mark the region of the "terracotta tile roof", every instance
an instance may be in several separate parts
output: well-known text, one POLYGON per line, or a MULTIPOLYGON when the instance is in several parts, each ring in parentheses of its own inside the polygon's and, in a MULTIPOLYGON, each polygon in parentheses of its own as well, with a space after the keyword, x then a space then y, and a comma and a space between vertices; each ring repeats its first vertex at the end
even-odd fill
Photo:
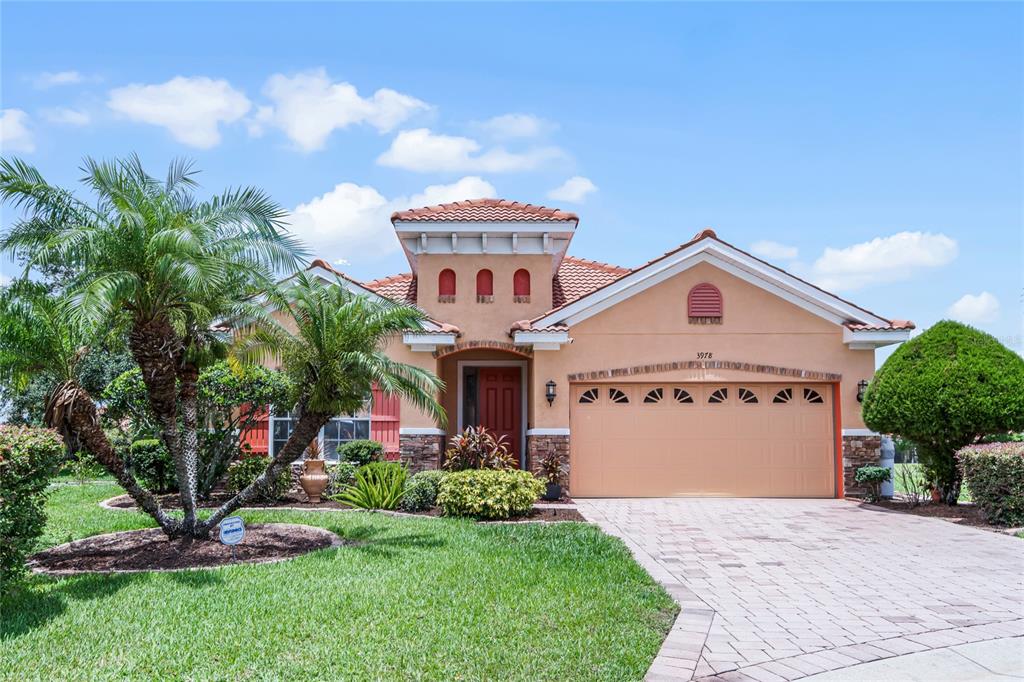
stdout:
POLYGON ((366 282, 364 286, 372 291, 390 299, 415 305, 417 300, 417 279, 410 273, 402 273, 395 275, 366 282))
POLYGON ((850 322, 845 324, 846 327, 854 331, 878 331, 901 330, 915 329, 916 325, 910 321, 893 319, 888 326, 881 326, 850 322))
POLYGON ((596 290, 629 273, 629 269, 595 261, 565 255, 553 280, 553 308, 558 308, 596 290))
POLYGON ((501 199, 475 199, 425 207, 396 212, 392 214, 391 221, 437 221, 462 222, 555 222, 568 221, 579 222, 576 214, 557 209, 501 199))

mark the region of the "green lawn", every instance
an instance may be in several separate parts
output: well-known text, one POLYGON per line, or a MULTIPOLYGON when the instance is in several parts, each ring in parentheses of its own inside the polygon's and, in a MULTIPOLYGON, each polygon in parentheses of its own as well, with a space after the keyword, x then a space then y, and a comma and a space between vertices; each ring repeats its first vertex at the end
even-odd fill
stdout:
MULTIPOLYGON (((319 525, 363 544, 335 550, 324 550, 284 563, 192 572, 86 576, 58 580, 36 577, 20 593, 0 599, 0 678, 7 680, 41 679, 480 680, 637 680, 643 676, 669 628, 676 609, 668 595, 633 561, 623 544, 588 525, 479 525, 460 520, 396 518, 378 514, 294 512, 245 512, 247 522, 278 521, 319 525)), ((43 546, 95 534, 152 525, 144 515, 100 509, 95 502, 119 493, 113 484, 54 488, 48 505, 49 520, 43 546)))

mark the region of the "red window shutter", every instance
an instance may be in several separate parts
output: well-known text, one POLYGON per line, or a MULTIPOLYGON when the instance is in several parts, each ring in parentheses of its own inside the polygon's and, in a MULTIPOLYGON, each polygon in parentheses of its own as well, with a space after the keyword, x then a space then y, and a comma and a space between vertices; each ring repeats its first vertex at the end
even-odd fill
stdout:
POLYGON ((530 296, 530 274, 528 270, 524 269, 519 269, 514 273, 513 282, 514 296, 530 296))
POLYGON ((476 282, 476 290, 477 296, 493 296, 493 274, 491 270, 487 269, 482 269, 477 273, 476 282))
POLYGON ((723 304, 721 292, 711 283, 700 283, 693 287, 688 294, 688 317, 693 318, 721 318, 723 314, 723 304))
POLYGON ((439 296, 456 296, 456 275, 454 271, 450 269, 444 269, 439 274, 438 284, 439 296))
POLYGON ((397 395, 384 393, 381 389, 375 386, 372 391, 372 399, 370 429, 370 438, 382 443, 385 447, 386 460, 397 460, 399 455, 400 400, 397 395))
MULTIPOLYGON (((267 406, 261 406, 257 408, 255 420, 250 427, 242 431, 240 435, 240 446, 248 446, 249 451, 255 454, 269 454, 269 411, 267 406)), ((243 405, 241 409, 245 410, 249 409, 249 405, 243 405)))

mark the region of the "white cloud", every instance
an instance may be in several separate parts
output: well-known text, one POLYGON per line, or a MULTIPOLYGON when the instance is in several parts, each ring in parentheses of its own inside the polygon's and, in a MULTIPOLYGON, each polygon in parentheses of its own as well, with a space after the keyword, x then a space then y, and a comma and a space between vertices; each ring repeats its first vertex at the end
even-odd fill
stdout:
POLYGON ((344 129, 355 124, 368 124, 382 133, 389 132, 416 113, 430 109, 428 104, 414 97, 386 88, 379 89, 367 98, 361 97, 354 86, 346 82, 333 82, 323 68, 289 76, 278 74, 270 76, 262 92, 273 102, 273 106, 261 106, 250 124, 250 133, 260 135, 268 125, 278 127, 304 152, 322 149, 333 130, 344 129))
POLYGON ((71 70, 57 72, 45 72, 41 73, 33 79, 34 86, 38 89, 45 89, 56 86, 76 84, 84 81, 85 77, 77 71, 71 70))
POLYGON ((999 300, 987 290, 976 295, 966 294, 950 306, 946 312, 949 317, 967 323, 986 323, 995 321, 998 317, 1000 309, 999 300))
POLYGON ((296 207, 291 215, 291 230, 309 246, 314 254, 335 263, 378 259, 401 248, 390 224, 390 216, 393 212, 410 208, 462 200, 497 196, 494 186, 479 177, 469 175, 452 184, 428 186, 418 194, 388 199, 373 187, 347 183, 338 184, 330 191, 296 207))
POLYGON ((490 173, 532 170, 552 160, 564 157, 564 152, 555 147, 539 147, 520 152, 510 152, 502 147, 493 147, 481 153, 481 145, 471 138, 436 134, 425 128, 401 131, 393 140, 390 148, 377 158, 377 164, 419 172, 486 172, 490 173))
POLYGON ((752 244, 750 248, 752 253, 763 258, 771 260, 795 260, 798 256, 798 247, 786 245, 780 243, 768 240, 761 240, 752 244))
POLYGON ((34 136, 28 126, 29 117, 22 109, 3 109, 0 115, 0 152, 18 152, 29 153, 35 150, 34 136))
POLYGON ((826 248, 822 256, 815 261, 812 267, 811 277, 816 284, 828 290, 853 290, 869 285, 908 279, 922 269, 944 266, 954 260, 958 254, 958 243, 947 235, 922 232, 902 232, 843 248, 826 248))
POLYGON ((83 110, 79 110, 63 107, 58 107, 50 109, 46 109, 41 112, 44 118, 53 123, 74 126, 83 126, 88 125, 91 121, 91 117, 89 113, 83 110))
POLYGON ((547 194, 548 198, 559 201, 574 203, 582 203, 588 194, 595 192, 598 188, 590 179, 580 176, 575 176, 570 178, 560 186, 551 190, 547 194))
POLYGON ((153 85, 133 84, 112 90, 109 94, 108 107, 130 120, 166 127, 177 141, 190 146, 205 149, 216 146, 221 141, 220 124, 238 121, 250 110, 251 104, 243 92, 234 89, 226 80, 216 80, 206 77, 186 77, 178 76, 164 83, 153 85))
POLYGON ((511 138, 526 138, 539 136, 553 129, 554 125, 533 115, 517 113, 510 113, 494 117, 488 120, 475 124, 476 128, 496 138, 506 139, 511 138))

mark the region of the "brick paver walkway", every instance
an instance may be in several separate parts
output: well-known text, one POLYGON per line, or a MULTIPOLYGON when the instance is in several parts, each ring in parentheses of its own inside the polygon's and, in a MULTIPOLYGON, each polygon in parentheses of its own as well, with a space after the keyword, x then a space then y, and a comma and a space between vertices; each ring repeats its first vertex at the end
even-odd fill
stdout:
POLYGON ((607 532, 623 539, 643 566, 678 600, 683 609, 649 672, 647 680, 705 679, 774 681, 794 679, 863 662, 969 642, 1024 635, 1024 540, 932 519, 885 511, 839 500, 689 499, 576 500, 581 513, 607 532))

